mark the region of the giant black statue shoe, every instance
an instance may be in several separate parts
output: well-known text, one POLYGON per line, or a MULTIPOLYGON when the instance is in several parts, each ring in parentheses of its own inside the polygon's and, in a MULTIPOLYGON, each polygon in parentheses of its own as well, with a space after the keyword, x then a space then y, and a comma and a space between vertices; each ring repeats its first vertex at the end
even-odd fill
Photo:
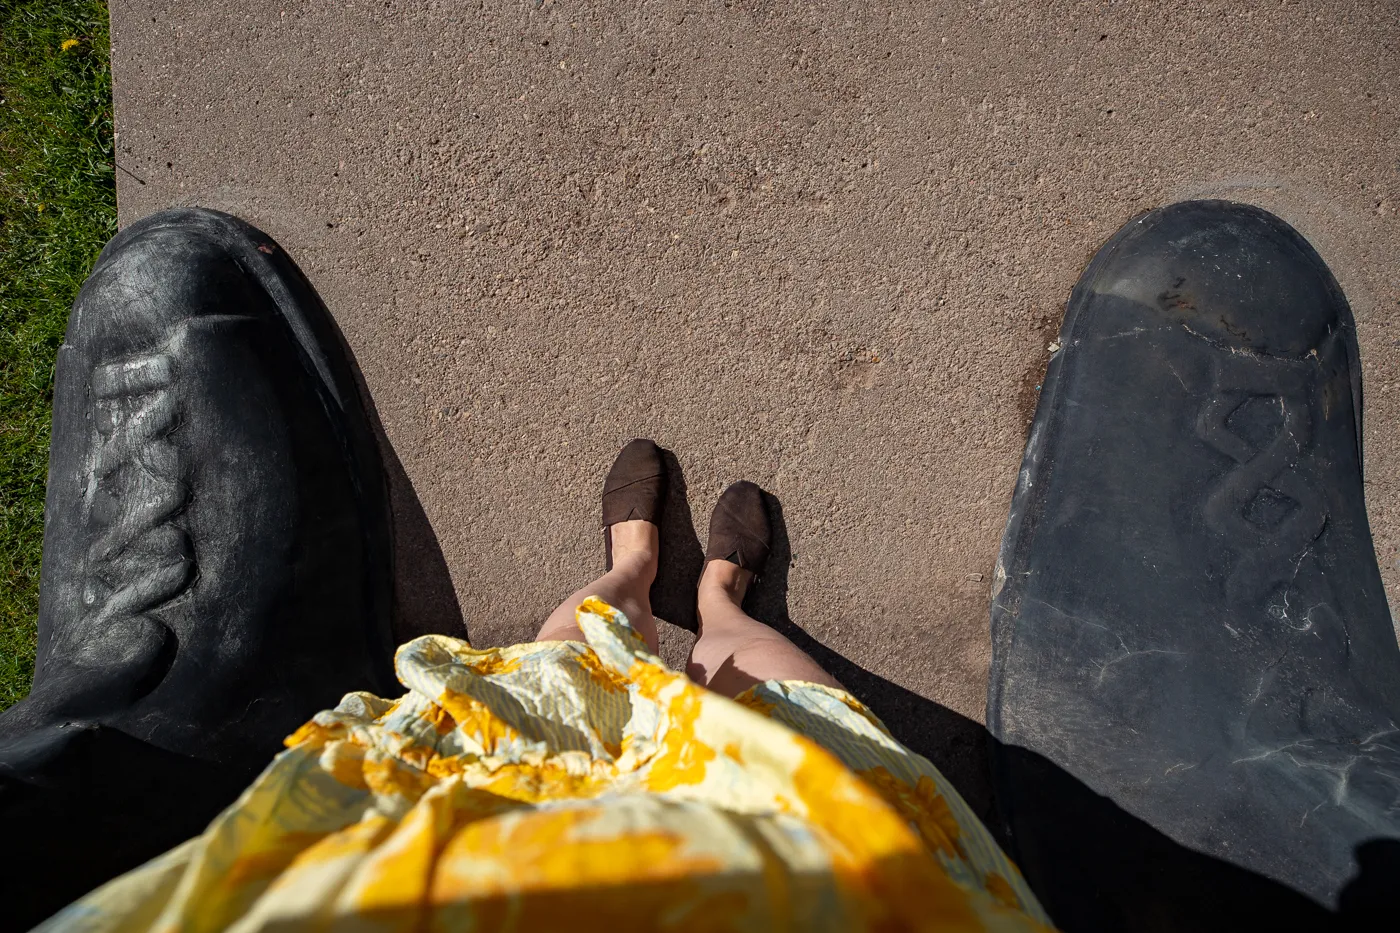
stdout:
MULTIPOLYGON (((1028 443, 997 570, 992 611, 994 654, 987 723, 1001 744, 996 763, 999 796, 1022 867, 1058 922, 1071 929, 1156 928, 1212 915, 1211 894, 1193 883, 1178 891, 1145 851, 1120 851, 1117 881, 1109 881, 1080 858, 1087 839, 1070 840, 1075 814, 1053 814, 1044 789, 1053 764, 1185 847, 1256 873, 1331 907, 1357 872, 1356 847, 1400 835, 1400 652, 1375 559, 1362 488, 1360 370, 1351 311, 1316 251, 1287 224, 1260 209, 1216 200, 1163 207, 1130 223, 1099 252, 1074 290, 1028 443)), ((1080 836, 1095 834, 1086 813, 1080 836)))
POLYGON ((277 751, 283 736, 350 690, 392 691, 391 582, 388 500, 374 442, 346 354, 326 310, 294 264, 271 238, 230 216, 206 210, 173 210, 134 223, 106 246, 75 304, 57 367, 42 571, 38 653, 32 693, 0 718, 0 821, 12 841, 33 825, 23 868, 31 921, 202 828, 277 751))

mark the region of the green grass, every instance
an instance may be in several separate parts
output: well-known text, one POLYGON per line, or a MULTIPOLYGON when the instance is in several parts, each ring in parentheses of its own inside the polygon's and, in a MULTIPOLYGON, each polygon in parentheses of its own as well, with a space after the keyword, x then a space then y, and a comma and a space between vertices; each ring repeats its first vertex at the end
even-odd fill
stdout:
POLYGON ((10 0, 0 4, 0 575, 0 710, 26 696, 32 678, 54 361, 73 300, 99 249, 117 230, 107 7, 93 0, 10 0))

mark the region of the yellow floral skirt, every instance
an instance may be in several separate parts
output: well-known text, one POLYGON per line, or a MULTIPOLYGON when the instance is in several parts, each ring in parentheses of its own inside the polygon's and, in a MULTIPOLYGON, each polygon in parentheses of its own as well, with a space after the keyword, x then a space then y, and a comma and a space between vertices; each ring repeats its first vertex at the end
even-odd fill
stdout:
POLYGON ((896 743, 879 720, 847 693, 808 683, 769 681, 731 701, 691 683, 650 654, 623 614, 591 598, 576 613, 587 643, 553 641, 480 651, 449 637, 424 636, 399 648, 395 665, 408 694, 395 702, 353 693, 287 738, 288 749, 201 835, 75 902, 40 928, 67 931, 338 929, 369 930, 1029 930, 1050 923, 1013 866, 953 788, 928 761, 896 743))

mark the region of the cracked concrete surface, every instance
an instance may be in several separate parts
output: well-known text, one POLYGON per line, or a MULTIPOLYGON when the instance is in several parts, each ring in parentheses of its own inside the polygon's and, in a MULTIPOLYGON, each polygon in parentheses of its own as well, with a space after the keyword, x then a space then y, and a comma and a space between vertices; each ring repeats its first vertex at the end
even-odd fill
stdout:
MULTIPOLYGON (((1091 253, 1133 214, 1187 196, 1220 196, 1260 204, 1295 224, 1331 263, 1356 311, 1366 378, 1367 500, 1388 593, 1400 596, 1400 422, 1399 134, 1395 12, 1389 3, 957 3, 904 0, 872 4, 483 2, 207 3, 131 0, 112 5, 121 221, 174 204, 200 204, 236 212, 278 237, 318 287, 353 348, 402 471, 399 504, 431 522, 473 642, 492 645, 527 638, 556 602, 602 567, 597 497, 608 462, 625 439, 648 434, 678 456, 699 534, 723 485, 747 477, 780 497, 791 542, 790 615, 814 638, 869 671, 980 722, 989 656, 987 591, 1040 374, 1068 292, 1091 253)), ((406 588, 407 630, 449 625, 450 602, 428 582, 406 588)), ((409 546, 400 575, 427 577, 432 547, 409 546)), ((668 628, 672 658, 684 638, 668 628)))

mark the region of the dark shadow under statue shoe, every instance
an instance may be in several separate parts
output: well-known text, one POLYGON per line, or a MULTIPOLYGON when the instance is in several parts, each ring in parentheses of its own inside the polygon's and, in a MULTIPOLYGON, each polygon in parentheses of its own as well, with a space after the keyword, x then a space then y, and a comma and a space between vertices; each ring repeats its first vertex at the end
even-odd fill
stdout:
POLYGON ((749 481, 739 481, 728 487, 722 494, 717 502, 710 521, 705 560, 727 560, 759 577, 766 566, 771 550, 771 526, 761 487, 749 481))
POLYGON ((1022 869, 1057 921, 1068 929, 1134 928, 1165 917, 1188 929, 1226 909, 1135 851, 1113 851, 1109 878, 1092 832, 1045 793, 1044 770, 1024 763, 1039 755, 1177 842, 1333 905, 1356 871, 1353 848, 1368 839, 1400 836, 1400 657, 1365 513, 1360 450, 1360 373, 1352 313, 1317 252, 1285 222, 1251 206, 1204 200, 1173 205, 1132 221, 1097 254, 1070 298, 1020 472, 992 592, 993 650, 987 724, 1001 744, 995 762, 999 801, 1022 869))

